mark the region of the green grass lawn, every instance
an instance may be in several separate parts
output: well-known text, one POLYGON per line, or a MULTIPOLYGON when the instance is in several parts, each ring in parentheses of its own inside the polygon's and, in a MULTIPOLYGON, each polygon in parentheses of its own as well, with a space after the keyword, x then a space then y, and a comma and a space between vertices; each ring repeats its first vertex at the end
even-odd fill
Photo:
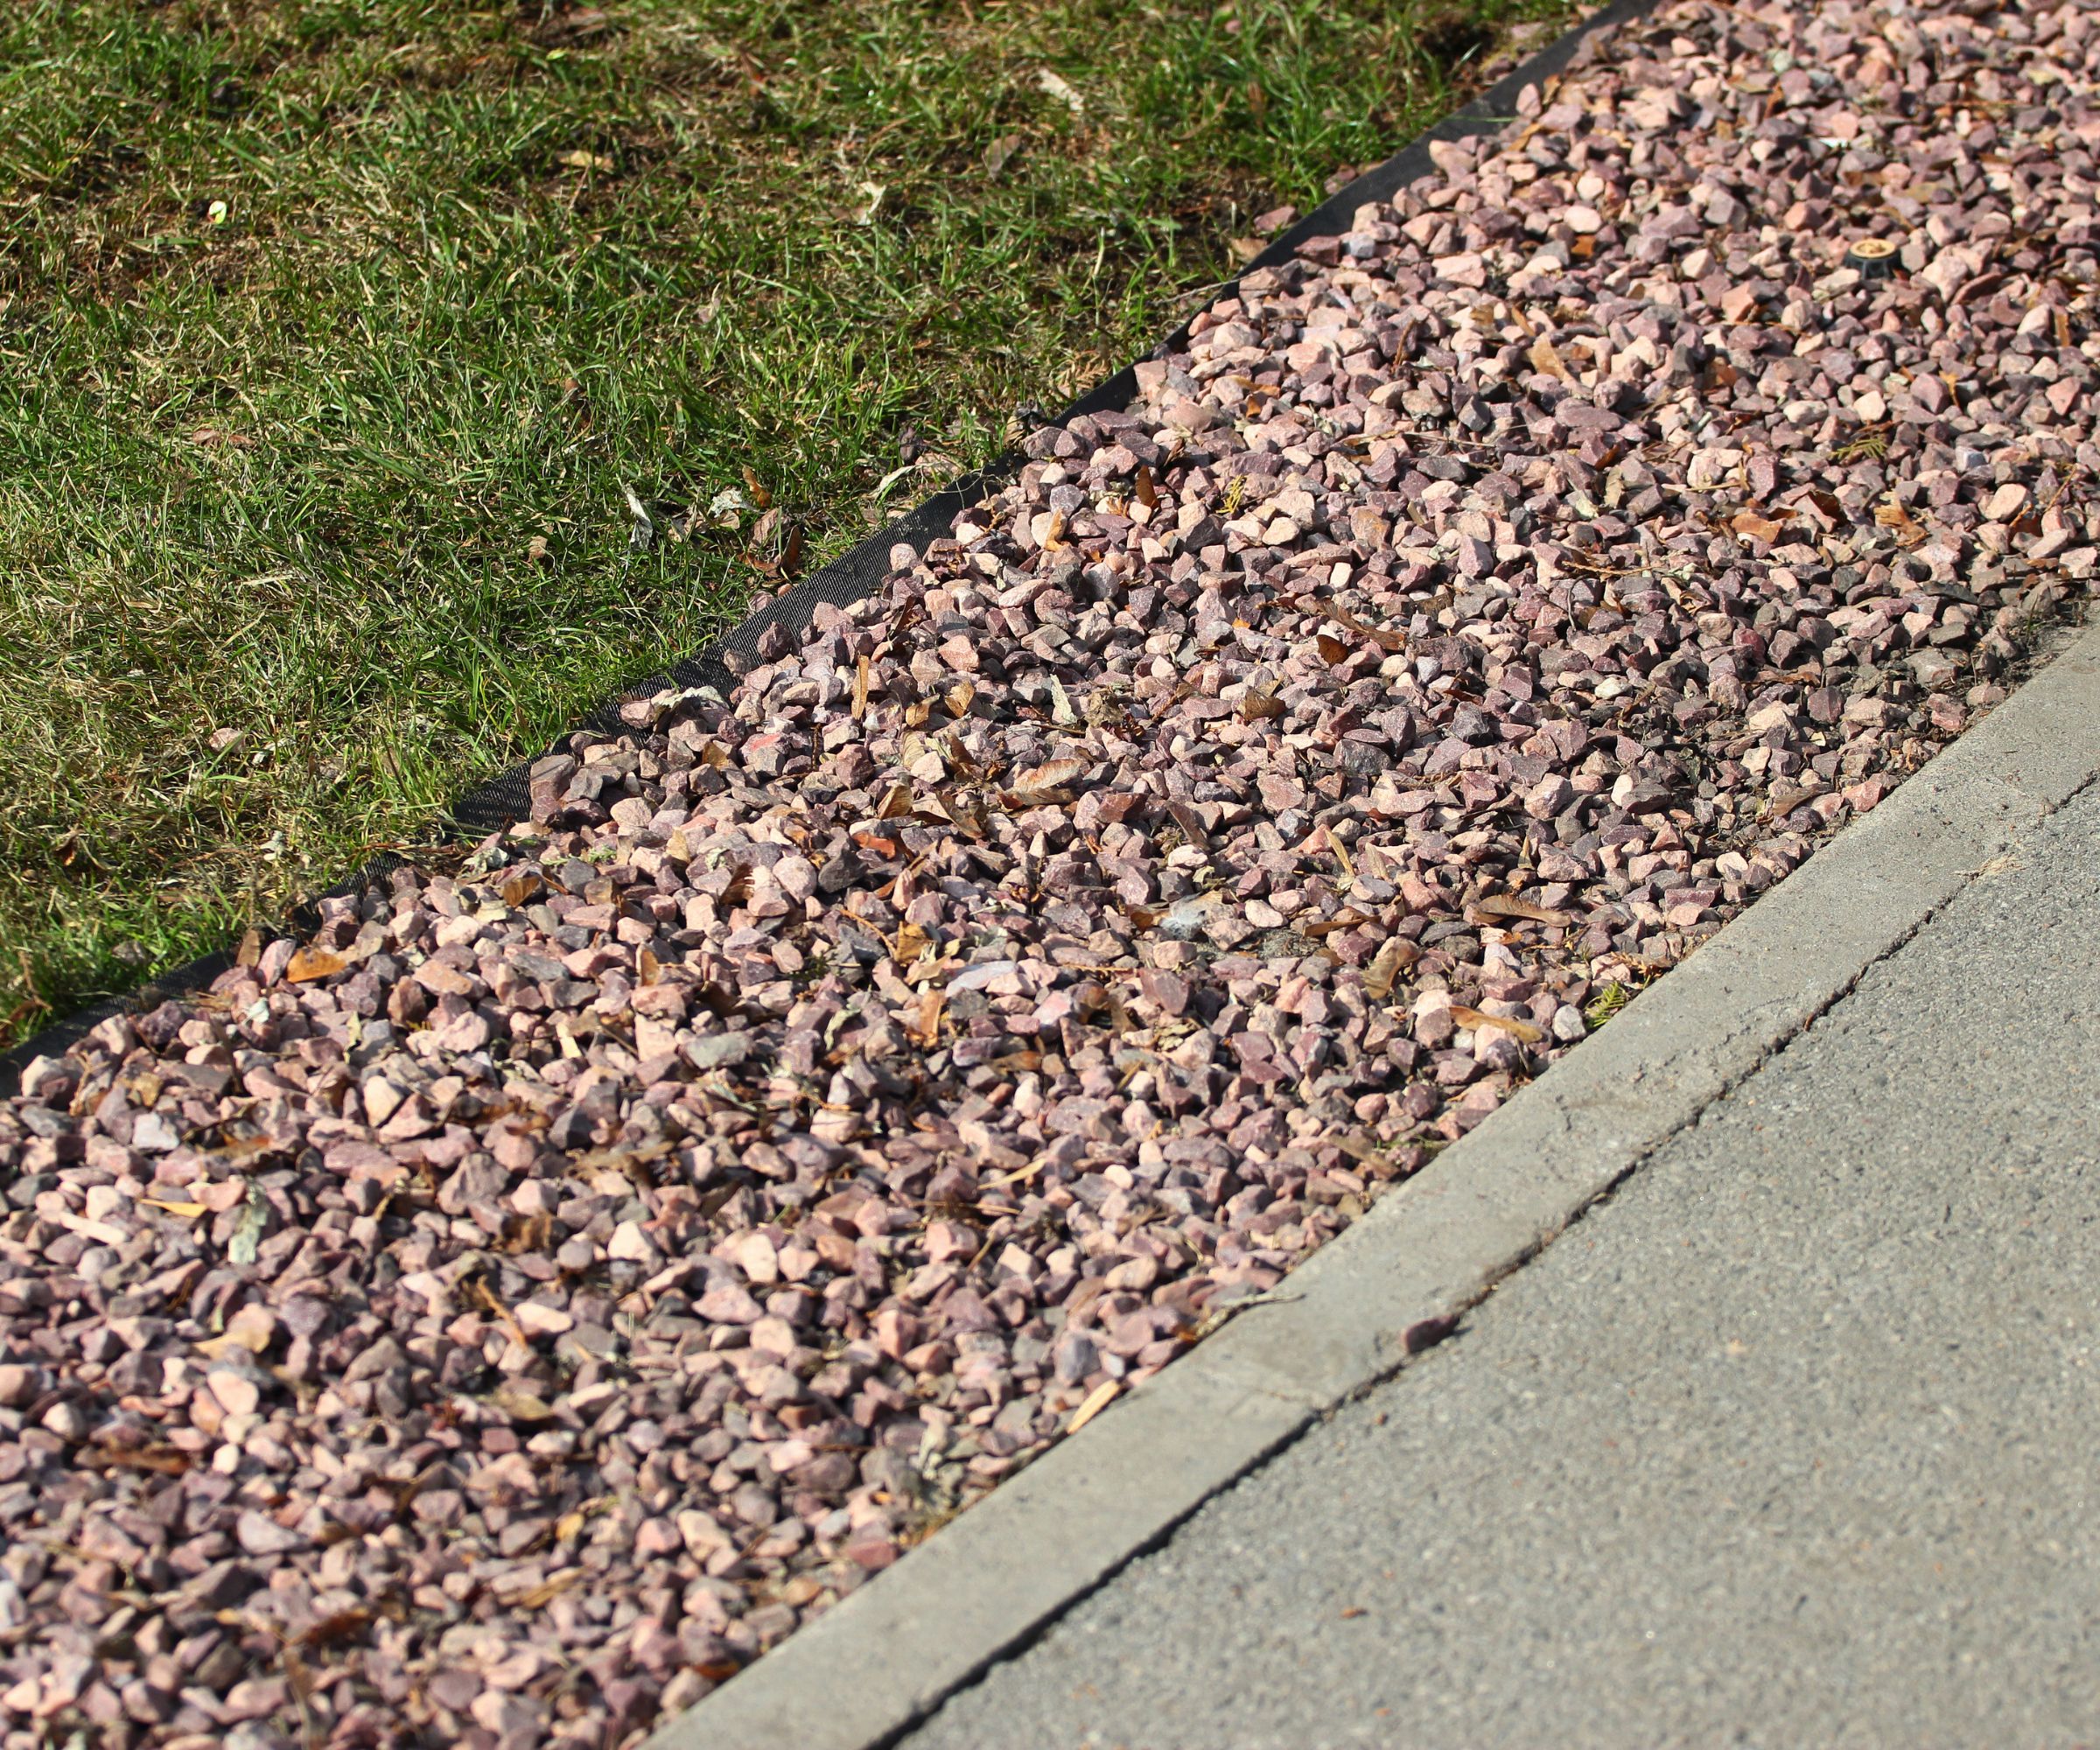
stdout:
POLYGON ((205 949, 420 830, 451 794, 557 732, 617 682, 691 650, 730 620, 790 546, 806 571, 1000 444, 1018 406, 1054 406, 1171 328, 1192 290, 1228 275, 1253 214, 1285 200, 1309 207, 1338 165, 1374 162, 1452 104, 1494 30, 1553 16, 1554 0, 1020 0, 940 6, 900 0, 606 0, 603 7, 519 0, 28 0, 0 22, 0 1042, 205 949), (626 489, 703 513, 693 537, 629 556, 626 489))

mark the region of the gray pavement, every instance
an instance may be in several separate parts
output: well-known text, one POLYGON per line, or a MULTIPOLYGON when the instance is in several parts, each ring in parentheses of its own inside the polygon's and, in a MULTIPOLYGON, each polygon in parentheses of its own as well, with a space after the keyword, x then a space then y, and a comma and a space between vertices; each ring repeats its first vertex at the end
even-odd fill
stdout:
POLYGON ((1840 1003, 1471 1314, 1461 1334, 1247 1476, 903 1741, 912 1750, 1317 1750, 1322 1746, 2065 1745, 2100 1742, 2100 1427, 2093 1351, 2100 1300, 2100 786, 2026 835, 1840 1003))

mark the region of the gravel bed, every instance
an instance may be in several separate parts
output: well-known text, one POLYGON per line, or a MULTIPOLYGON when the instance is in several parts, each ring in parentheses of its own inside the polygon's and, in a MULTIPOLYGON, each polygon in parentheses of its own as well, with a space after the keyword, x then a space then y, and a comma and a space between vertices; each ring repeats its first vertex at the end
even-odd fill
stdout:
POLYGON ((769 640, 730 698, 666 694, 534 768, 533 816, 449 872, 404 871, 186 1001, 104 1025, 0 1108, 0 1724, 5 1746, 621 1745, 700 1696, 1283 1274, 1923 760, 1994 700, 2032 629, 2082 598, 2096 565, 2092 401, 2100 27, 2082 7, 1677 5, 1620 32, 1494 139, 1436 147, 1439 172, 1200 315, 1186 349, 1140 367, 1141 403, 1034 435, 1026 475, 858 606, 769 640))

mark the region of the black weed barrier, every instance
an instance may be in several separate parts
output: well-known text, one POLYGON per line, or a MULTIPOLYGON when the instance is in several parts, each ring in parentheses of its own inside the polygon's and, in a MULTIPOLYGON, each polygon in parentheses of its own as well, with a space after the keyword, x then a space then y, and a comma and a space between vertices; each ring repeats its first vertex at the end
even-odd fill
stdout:
MULTIPOLYGON (((659 672, 639 678, 604 702, 546 752, 554 752, 575 732, 620 733, 621 704, 670 688, 714 688, 725 694, 735 684, 735 668, 757 662, 760 640, 775 626, 792 637, 808 626, 820 603, 844 607, 874 592, 891 572, 890 550, 901 542, 921 551, 949 533, 956 515, 998 491, 1018 475, 1026 458, 1012 450, 936 493, 780 597, 764 604, 710 647, 659 672)), ((1310 241, 1346 233, 1358 206, 1387 200, 1408 184, 1435 171, 1431 145, 1501 130, 1522 88, 1557 75, 1567 66, 1587 36, 1643 16, 1655 0, 1616 0, 1534 55, 1376 168, 1358 177, 1274 239, 1242 268, 1242 276, 1287 263, 1310 241)), ((54 1024, 0 1056, 0 1098, 18 1091, 21 1073, 33 1058, 59 1055, 108 1016, 144 1012, 178 994, 202 990, 236 963, 236 948, 214 952, 54 1024)), ((529 816, 529 769, 544 753, 522 760, 459 797, 434 825, 430 844, 480 839, 529 816)), ((318 925, 319 900, 360 892, 410 859, 389 852, 373 860, 340 884, 295 907, 274 933, 299 934, 318 925)), ((1120 410, 1139 396, 1134 364, 1124 368, 1049 418, 1052 426, 1100 411, 1120 410)), ((1165 339, 1151 356, 1163 356, 1188 340, 1186 326, 1165 339)), ((1213 289, 1206 303, 1233 295, 1237 277, 1213 289)))

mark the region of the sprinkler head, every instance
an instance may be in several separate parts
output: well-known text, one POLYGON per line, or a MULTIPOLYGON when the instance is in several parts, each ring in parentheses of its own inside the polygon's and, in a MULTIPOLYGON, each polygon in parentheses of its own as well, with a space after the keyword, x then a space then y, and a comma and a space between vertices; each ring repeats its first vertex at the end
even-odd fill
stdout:
POLYGON ((1894 241, 1884 238, 1866 238, 1851 244, 1844 258, 1844 264, 1857 270, 1866 280, 1887 278, 1895 269, 1898 246, 1894 241))

